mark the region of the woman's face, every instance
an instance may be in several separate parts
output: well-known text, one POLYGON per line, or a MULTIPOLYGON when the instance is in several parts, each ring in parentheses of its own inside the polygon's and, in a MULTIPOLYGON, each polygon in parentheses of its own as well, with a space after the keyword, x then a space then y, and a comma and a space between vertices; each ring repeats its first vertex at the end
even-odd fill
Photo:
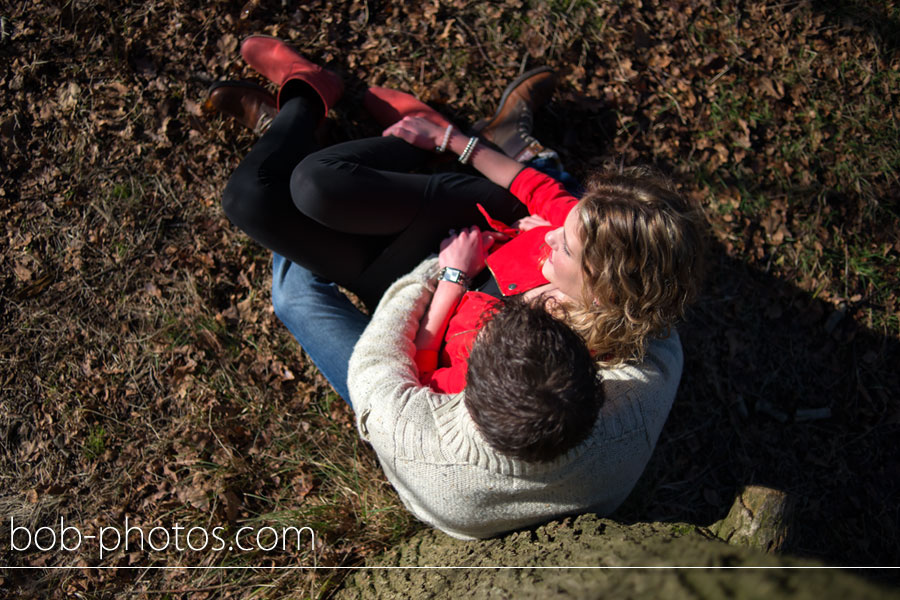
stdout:
POLYGON ((583 285, 583 272, 581 266, 582 242, 578 226, 578 214, 579 207, 575 206, 568 214, 563 226, 548 232, 545 237, 545 241, 551 249, 551 253, 542 266, 542 273, 547 280, 568 297, 578 302, 583 301, 582 295, 583 285))

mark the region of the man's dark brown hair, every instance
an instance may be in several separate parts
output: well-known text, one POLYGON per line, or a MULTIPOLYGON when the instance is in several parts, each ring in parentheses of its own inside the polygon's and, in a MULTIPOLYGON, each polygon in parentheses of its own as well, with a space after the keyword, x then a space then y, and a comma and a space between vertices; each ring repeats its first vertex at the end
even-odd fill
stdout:
POLYGON ((550 314, 540 305, 531 305, 517 296, 506 300, 500 309, 485 325, 476 338, 469 357, 465 402, 470 415, 488 444, 502 454, 532 462, 545 462, 557 458, 583 441, 594 426, 603 397, 596 364, 581 337, 563 322, 550 314))

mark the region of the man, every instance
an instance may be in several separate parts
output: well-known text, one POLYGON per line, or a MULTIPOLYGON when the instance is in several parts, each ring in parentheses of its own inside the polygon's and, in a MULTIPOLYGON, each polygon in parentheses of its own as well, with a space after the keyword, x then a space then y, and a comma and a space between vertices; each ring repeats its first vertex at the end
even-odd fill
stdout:
MULTIPOLYGON (((678 334, 650 342, 643 363, 600 371, 605 401, 584 440, 556 456, 530 460, 515 456, 494 445, 483 435, 466 405, 465 393, 437 394, 420 382, 413 351, 418 326, 432 295, 438 271, 436 259, 427 260, 388 289, 370 320, 357 311, 351 319, 335 318, 336 287, 289 262, 276 260, 273 278, 273 301, 277 313, 343 397, 352 402, 361 436, 372 445, 387 476, 411 513, 455 538, 470 539, 488 537, 569 514, 588 512, 610 513, 625 499, 647 464, 674 398, 683 364, 678 334)), ((524 74, 506 88, 495 116, 476 126, 480 136, 508 156, 538 167, 555 166, 555 153, 543 147, 531 134, 534 111, 549 100, 555 85, 555 75, 543 67, 524 74)), ((225 84, 211 90, 210 104, 255 129, 264 129, 277 104, 264 90, 225 84)))
MULTIPOLYGON (((567 515, 587 512, 612 513, 631 491, 649 460, 676 393, 683 362, 678 333, 650 342, 643 363, 599 371, 604 402, 582 442, 554 455, 538 454, 526 459, 497 443, 495 432, 462 393, 441 395, 422 385, 412 351, 420 321, 433 293, 438 261, 428 259, 410 274, 401 278, 385 293, 367 328, 356 344, 349 366, 348 385, 361 437, 371 443, 387 476, 409 510, 421 520, 459 539, 485 538, 567 515)), ((505 90, 495 117, 476 126, 480 136, 511 157, 538 167, 558 167, 558 158, 531 135, 534 110, 550 99, 556 80, 548 69, 528 71, 505 90)), ((498 420, 523 417, 494 410, 489 413, 498 420)), ((524 360, 523 356, 509 356, 509 361, 524 360)))

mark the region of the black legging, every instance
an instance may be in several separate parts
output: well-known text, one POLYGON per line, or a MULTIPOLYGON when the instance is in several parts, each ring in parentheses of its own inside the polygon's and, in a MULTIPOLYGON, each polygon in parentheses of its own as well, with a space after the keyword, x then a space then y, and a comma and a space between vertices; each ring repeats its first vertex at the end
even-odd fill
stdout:
POLYGON ((484 178, 455 173, 428 175, 408 173, 424 164, 432 154, 394 137, 370 138, 343 143, 318 151, 313 134, 322 111, 317 101, 298 96, 284 103, 267 132, 261 137, 231 176, 223 195, 223 207, 230 220, 260 244, 328 280, 333 281, 358 294, 371 308, 395 279, 408 272, 425 257, 436 250, 450 228, 486 224, 475 203, 481 203, 491 216, 510 223, 528 212, 512 194, 484 178))

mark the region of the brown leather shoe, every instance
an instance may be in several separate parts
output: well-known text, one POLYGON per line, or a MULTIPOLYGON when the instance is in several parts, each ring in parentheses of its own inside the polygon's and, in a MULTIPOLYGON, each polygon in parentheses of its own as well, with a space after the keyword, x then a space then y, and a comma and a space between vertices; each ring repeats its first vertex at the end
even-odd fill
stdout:
POLYGON ((208 110, 216 110, 233 117, 242 124, 260 134, 266 130, 277 113, 275 97, 263 87, 255 83, 242 81, 221 81, 213 84, 209 89, 209 95, 204 107, 208 110))
POLYGON ((540 67, 524 73, 507 86, 501 98, 498 109, 490 120, 482 120, 472 128, 480 137, 495 145, 508 156, 520 162, 529 160, 545 150, 544 146, 532 136, 533 113, 548 102, 552 96, 556 85, 556 75, 550 67, 540 67))

